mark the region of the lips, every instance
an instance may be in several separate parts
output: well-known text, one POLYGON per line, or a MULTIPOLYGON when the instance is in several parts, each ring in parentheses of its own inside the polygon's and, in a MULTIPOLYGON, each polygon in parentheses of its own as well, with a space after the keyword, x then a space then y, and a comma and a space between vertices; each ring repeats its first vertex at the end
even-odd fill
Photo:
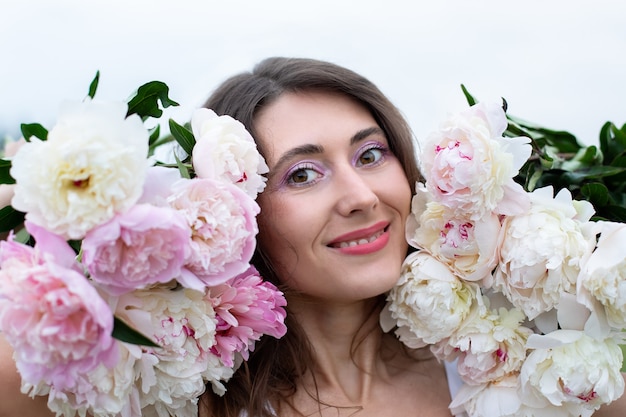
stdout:
POLYGON ((372 226, 342 235, 330 242, 327 246, 334 248, 349 248, 374 242, 385 233, 389 225, 389 222, 380 222, 372 226))
POLYGON ((373 242, 383 234, 384 230, 381 230, 368 238, 364 238, 356 240, 347 241, 341 242, 337 246, 333 245, 332 247, 337 247, 341 248, 352 247, 359 245, 361 245, 373 242))

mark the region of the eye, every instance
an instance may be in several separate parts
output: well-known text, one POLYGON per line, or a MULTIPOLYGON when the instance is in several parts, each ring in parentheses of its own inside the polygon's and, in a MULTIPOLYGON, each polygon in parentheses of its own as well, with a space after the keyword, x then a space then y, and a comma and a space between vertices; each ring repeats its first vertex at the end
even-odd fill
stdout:
POLYGON ((377 144, 375 145, 370 145, 361 152, 358 156, 356 162, 356 166, 363 166, 376 164, 384 158, 387 149, 381 145, 377 144))
POLYGON ((305 165, 297 166, 290 170, 287 176, 286 180, 287 184, 292 185, 298 186, 307 185, 312 183, 319 179, 323 175, 315 167, 308 164, 305 165))

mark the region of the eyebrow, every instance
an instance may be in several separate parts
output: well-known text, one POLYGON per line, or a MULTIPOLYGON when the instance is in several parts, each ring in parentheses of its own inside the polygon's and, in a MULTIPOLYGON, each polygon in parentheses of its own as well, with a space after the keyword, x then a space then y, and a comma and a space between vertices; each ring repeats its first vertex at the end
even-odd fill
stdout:
MULTIPOLYGON (((274 166, 274 169, 281 166, 291 159, 298 156, 311 155, 323 153, 324 149, 322 146, 313 144, 306 144, 291 149, 282 154, 274 166)), ((350 144, 351 146, 373 135, 378 134, 385 136, 383 130, 377 126, 371 127, 357 131, 350 139, 350 144)))

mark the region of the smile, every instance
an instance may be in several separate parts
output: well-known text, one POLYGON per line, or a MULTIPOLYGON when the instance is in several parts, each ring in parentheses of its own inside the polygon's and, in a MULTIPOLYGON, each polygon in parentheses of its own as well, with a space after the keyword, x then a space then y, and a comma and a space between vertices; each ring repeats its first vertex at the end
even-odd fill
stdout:
POLYGON ((369 227, 351 232, 338 237, 333 241, 328 244, 328 247, 338 251, 342 254, 347 255, 365 255, 374 253, 379 251, 386 247, 390 239, 389 222, 385 221, 381 221, 369 227))
POLYGON ((384 230, 380 230, 380 231, 374 234, 368 238, 363 238, 356 240, 347 241, 341 242, 338 244, 333 245, 333 247, 343 248, 352 247, 365 244, 374 242, 377 239, 384 233, 384 230))

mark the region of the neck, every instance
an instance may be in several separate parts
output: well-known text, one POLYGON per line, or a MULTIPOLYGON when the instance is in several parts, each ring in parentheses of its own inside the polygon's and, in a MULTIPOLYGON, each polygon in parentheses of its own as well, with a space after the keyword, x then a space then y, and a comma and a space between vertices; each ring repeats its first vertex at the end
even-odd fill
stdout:
POLYGON ((393 371, 389 369, 391 365, 385 354, 390 352, 388 344, 396 347, 400 345, 395 338, 384 335, 378 324, 378 320, 381 306, 377 298, 363 301, 348 303, 321 304, 304 300, 289 300, 292 312, 302 327, 312 347, 314 362, 310 368, 310 372, 302 383, 309 391, 315 387, 324 387, 324 391, 336 393, 345 400, 360 404, 368 394, 372 378, 388 377, 393 371))

